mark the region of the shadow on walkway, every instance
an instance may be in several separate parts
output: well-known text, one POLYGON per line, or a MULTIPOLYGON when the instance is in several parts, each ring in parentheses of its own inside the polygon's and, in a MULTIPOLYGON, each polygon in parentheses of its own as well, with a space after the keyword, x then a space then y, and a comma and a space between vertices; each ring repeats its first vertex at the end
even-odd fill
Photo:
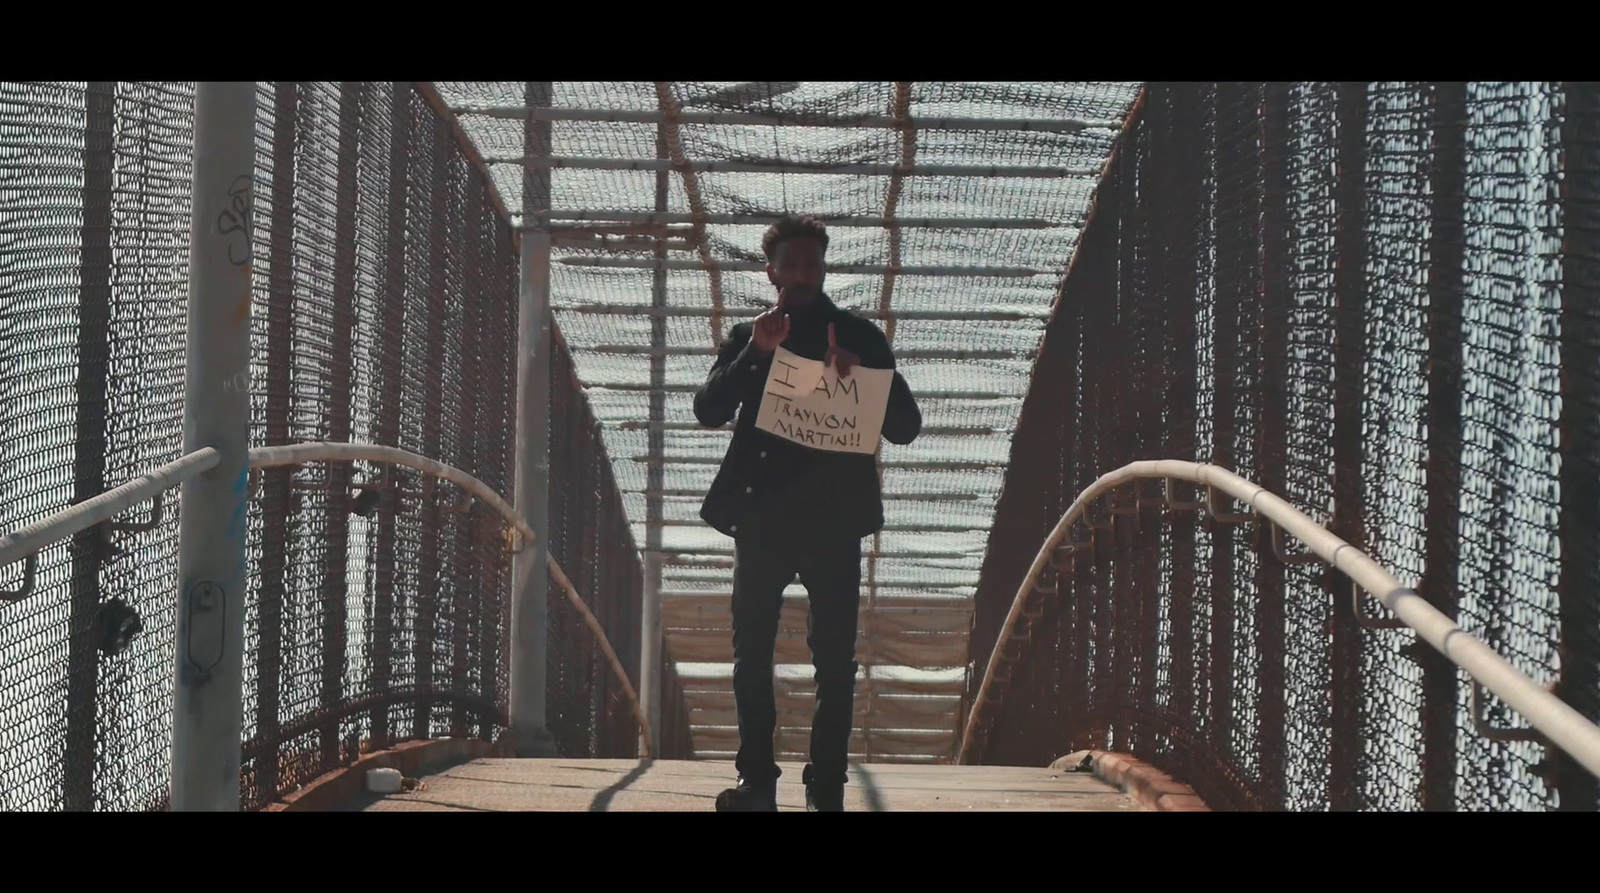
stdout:
POLYGON ((626 789, 643 775, 653 763, 653 759, 646 758, 640 760, 639 764, 625 776, 613 785, 597 793, 591 802, 588 811, 594 812, 607 811, 616 794, 626 789))
POLYGON ((867 799, 869 811, 874 812, 881 812, 885 811, 881 795, 871 772, 858 762, 852 761, 851 765, 857 778, 864 789, 864 793, 867 799))

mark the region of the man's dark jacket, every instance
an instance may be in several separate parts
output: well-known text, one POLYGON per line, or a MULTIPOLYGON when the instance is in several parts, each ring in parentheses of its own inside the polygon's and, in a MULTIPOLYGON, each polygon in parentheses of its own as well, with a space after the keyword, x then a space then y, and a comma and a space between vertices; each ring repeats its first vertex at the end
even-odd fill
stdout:
MULTIPOLYGON (((773 355, 765 355, 752 343, 753 321, 734 325, 693 405, 696 417, 704 427, 722 427, 738 413, 735 431, 719 471, 702 506, 701 517, 717 531, 733 537, 739 530, 778 525, 791 532, 798 525, 820 525, 825 531, 863 537, 876 533, 883 525, 883 504, 873 454, 833 452, 807 447, 755 427, 773 355)), ((828 324, 834 322, 838 346, 857 355, 866 368, 894 369, 894 357, 884 334, 872 323, 834 305, 825 295, 819 295, 805 310, 790 310, 791 329, 782 347, 799 356, 822 361, 828 348, 828 324)), ((904 378, 895 372, 881 433, 889 442, 902 445, 912 442, 921 430, 921 413, 904 378)))

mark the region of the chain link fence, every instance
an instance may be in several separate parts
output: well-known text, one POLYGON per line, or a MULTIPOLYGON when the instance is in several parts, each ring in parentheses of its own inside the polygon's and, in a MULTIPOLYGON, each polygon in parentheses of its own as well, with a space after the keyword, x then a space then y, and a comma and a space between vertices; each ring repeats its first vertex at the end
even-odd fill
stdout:
MULTIPOLYGON (((969 698, 1036 550, 1073 499, 1098 476, 1135 460, 1172 458, 1220 464, 1278 494, 1416 586, 1426 599, 1592 720, 1600 719, 1600 437, 1600 330, 1595 287, 1595 88, 1576 84, 1272 84, 1151 84, 1109 166, 1032 376, 978 589, 969 698)), ((1579 766, 1531 741, 1489 741, 1473 727, 1467 675, 1406 630, 1368 630, 1354 618, 1349 579, 1319 563, 1289 564, 1274 555, 1267 524, 1231 524, 1162 508, 1157 484, 1147 481, 1140 508, 1129 491, 1091 510, 1093 547, 1060 581, 977 751, 984 762, 1038 764, 1087 746, 1131 752, 1176 775, 1218 808, 1308 810, 1594 810, 1597 781, 1579 766)), ((1487 720, 1502 729, 1524 723, 1486 695, 1487 720)))
MULTIPOLYGON (((512 487, 518 275, 516 236, 454 122, 426 86, 387 83, 258 85, 250 442, 357 441, 400 447, 466 470, 509 499, 512 487)), ((20 84, 0 82, 0 530, 10 531, 118 485, 181 453, 194 89, 191 83, 20 84)), ((446 736, 498 737, 507 719, 510 556, 503 520, 452 487, 405 469, 321 461, 251 475, 242 798, 256 809, 371 750, 409 739, 446 736)), ((170 750, 178 499, 171 491, 156 518, 119 518, 42 552, 34 592, 0 608, 0 810, 132 810, 165 808, 170 750), (143 630, 119 651, 106 634, 109 616, 122 604, 137 612, 143 630)), ((637 686, 641 565, 595 424, 559 337, 551 363, 550 549, 591 607, 637 686)), ((562 755, 624 757, 638 753, 633 713, 590 633, 553 586, 549 620, 548 720, 562 755)), ((687 716, 674 676, 666 675, 663 757, 688 756, 687 716)), ((0 568, 0 590, 19 590, 20 567, 0 568)))

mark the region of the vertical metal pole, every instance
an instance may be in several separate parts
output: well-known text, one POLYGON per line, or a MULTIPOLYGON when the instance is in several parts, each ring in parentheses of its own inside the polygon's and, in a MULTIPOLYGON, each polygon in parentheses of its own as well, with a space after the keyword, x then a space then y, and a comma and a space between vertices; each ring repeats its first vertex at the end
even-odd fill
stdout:
MULTIPOLYGON (((661 739, 661 678, 663 629, 662 625, 660 588, 662 567, 659 554, 648 550, 644 557, 643 608, 641 621, 640 682, 639 696, 643 699, 643 704, 652 735, 648 752, 659 755, 661 739)), ((655 527, 646 539, 659 537, 659 527, 655 527)))
MULTIPOLYGON (((1240 247, 1240 221, 1245 214, 1243 155, 1230 141, 1243 131, 1242 90, 1237 84, 1218 83, 1215 92, 1209 164, 1214 184, 1211 202, 1215 233, 1212 244, 1214 287, 1211 302, 1211 341, 1214 360, 1211 373, 1212 423, 1211 462, 1225 468, 1236 468, 1239 389, 1237 381, 1241 349, 1239 316, 1242 290, 1239 256, 1248 250, 1240 247)), ((1231 753, 1235 718, 1234 699, 1236 684, 1235 616, 1241 609, 1234 588, 1238 533, 1231 526, 1212 525, 1210 568, 1212 611, 1210 637, 1211 704, 1210 741, 1214 753, 1231 753)))
MULTIPOLYGON (((1600 400, 1600 288, 1600 241, 1592 226, 1568 224, 1563 233, 1561 315, 1561 415, 1560 544, 1562 561, 1556 588, 1560 598, 1560 674, 1554 694, 1592 720, 1600 720, 1600 639, 1600 594, 1595 582, 1600 563, 1600 414, 1595 413, 1600 400)), ((1561 197, 1567 221, 1593 221, 1600 204, 1595 171, 1600 170, 1600 90, 1592 83, 1566 82, 1562 144, 1565 153, 1561 197)), ((1562 750, 1547 747, 1545 760, 1555 765, 1550 784, 1558 790, 1558 810, 1592 812, 1600 805, 1600 783, 1562 750)))
MULTIPOLYGON (((1152 254, 1164 268, 1161 304, 1167 314, 1167 419, 1163 438, 1166 454, 1185 458, 1199 454, 1197 417, 1199 342, 1197 303, 1199 232, 1203 220, 1204 144, 1204 85, 1167 83, 1157 88, 1165 99, 1164 126, 1151 134, 1156 157, 1150 189, 1161 203, 1151 222, 1163 236, 1152 254)), ((1168 710, 1178 716, 1194 716, 1204 703, 1204 657, 1197 622, 1205 594, 1196 590, 1198 532, 1202 523, 1193 513, 1169 512, 1172 578, 1169 584, 1172 638, 1169 676, 1172 687, 1168 710)), ((1070 372, 1062 379, 1067 395, 1060 415, 1064 444, 1072 429, 1079 384, 1070 372)), ((1192 779, 1205 770, 1194 752, 1186 750, 1175 760, 1176 776, 1192 779)), ((1065 446, 1063 501, 1070 501, 1075 495, 1070 446, 1065 446)), ((1086 656, 1073 649, 1063 681, 1077 678, 1086 656)), ((1080 336, 1075 330, 1066 340, 1076 351, 1080 336)), ((1076 370, 1075 358, 1064 365, 1067 370, 1076 370)), ((1076 330, 1077 316, 1067 319, 1076 330)), ((1066 313, 1065 301, 1057 318, 1066 313)))
MULTIPOLYGON (((255 740, 260 746, 252 767, 253 783, 247 807, 263 806, 281 794, 279 769, 284 750, 281 726, 285 684, 293 691, 295 668, 292 656, 285 662, 286 605, 292 613, 294 579, 291 570, 300 518, 294 506, 293 468, 279 466, 263 470, 260 483, 260 550, 255 569, 257 583, 255 657, 255 740)), ((299 126, 301 83, 277 82, 273 84, 272 169, 269 179, 269 228, 266 241, 269 261, 265 313, 264 416, 260 434, 264 446, 291 444, 294 409, 293 397, 296 329, 295 252, 297 137, 305 131, 299 126)), ((286 638, 291 647, 295 642, 294 617, 290 612, 286 638)))
MULTIPOLYGON (((659 551, 662 545, 664 469, 664 406, 666 317, 660 313, 652 315, 648 443, 646 548, 642 599, 639 691, 654 740, 650 742, 649 753, 660 753, 662 633, 660 586, 662 568, 659 551)), ((657 237, 655 252, 657 260, 652 279, 652 307, 661 308, 667 305, 666 249, 663 238, 657 237)), ((656 176, 655 211, 666 212, 670 172, 662 170, 656 176)), ((664 123, 657 125, 657 157, 664 160, 668 155, 664 123)))
MULTIPOLYGON (((77 401, 74 474, 74 504, 104 493, 107 458, 106 426, 112 296, 111 216, 114 182, 117 83, 89 82, 85 94, 83 217, 79 298, 77 401)), ((91 811, 94 806, 99 655, 94 642, 94 618, 102 603, 101 572, 105 526, 99 525, 80 532, 73 538, 68 660, 63 806, 66 811, 91 811)))
MULTIPOLYGON (((1336 256, 1332 455, 1334 503, 1331 530, 1355 548, 1368 548, 1363 507, 1363 427, 1367 407, 1364 389, 1367 352, 1366 322, 1367 318, 1366 265, 1367 249, 1366 192, 1367 84, 1349 81, 1336 86, 1338 174, 1334 183, 1336 256)), ((1364 765, 1362 750, 1365 730, 1373 728, 1363 692, 1363 632, 1348 608, 1349 581, 1330 567, 1324 578, 1324 588, 1333 610, 1331 634, 1329 810, 1341 812, 1361 809, 1364 765)))
MULTIPOLYGON (((1256 159, 1260 177, 1253 214, 1263 221, 1256 237, 1258 295, 1257 328, 1261 334, 1257 354, 1258 381, 1266 385, 1258 389, 1254 458, 1260 485, 1272 493, 1288 493, 1290 435, 1288 398, 1290 327, 1294 306, 1289 277, 1292 263, 1288 241, 1291 228, 1288 203, 1291 186, 1287 155, 1290 141, 1290 97, 1288 84, 1269 82, 1254 88, 1260 138, 1256 159)), ((1286 639, 1288 574, 1286 565, 1278 561, 1260 561, 1256 570, 1257 707, 1258 787, 1269 809, 1289 809, 1285 799, 1290 744, 1285 727, 1288 720, 1286 639)), ((1269 524, 1254 524, 1258 555, 1271 552, 1269 524)))
MULTIPOLYGON (((1435 139, 1430 174, 1432 228, 1429 239, 1427 404, 1426 411, 1426 490, 1424 565, 1416 590, 1435 608, 1454 620, 1458 614, 1459 541, 1461 464, 1463 448, 1464 287, 1467 85, 1459 81, 1434 84, 1430 125, 1435 139)), ((1455 812, 1460 705, 1459 670, 1437 650, 1421 647, 1415 653, 1421 669, 1422 811, 1455 812)))
POLYGON ((239 811, 247 511, 249 387, 248 372, 252 249, 250 215, 254 171, 256 86, 253 82, 202 83, 197 86, 195 113, 195 165, 187 326, 184 452, 212 446, 221 454, 218 466, 184 483, 181 493, 171 797, 172 811, 239 811))
MULTIPOLYGON (((363 110, 373 89, 369 83, 345 82, 340 85, 334 264, 331 361, 329 375, 329 403, 326 410, 327 437, 332 442, 351 441, 354 368, 354 332, 356 325, 357 204, 360 187, 360 148, 364 135, 363 110)), ((344 501, 334 494, 350 493, 353 468, 350 463, 336 462, 327 464, 328 495, 323 509, 326 541, 327 568, 320 586, 324 610, 322 620, 321 703, 326 706, 346 703, 345 673, 348 653, 348 568, 350 561, 350 513, 344 501)), ((330 718, 321 729, 321 771, 331 771, 340 764, 342 753, 352 760, 357 757, 344 750, 340 720, 330 718)))
MULTIPOLYGON (((406 231, 407 215, 406 195, 410 172, 412 135, 416 116, 412 106, 413 88, 394 83, 387 100, 389 149, 385 230, 381 246, 382 294, 390 297, 380 303, 378 326, 381 347, 374 365, 374 381, 378 405, 373 435, 382 445, 399 445, 406 351, 405 338, 406 231)), ((394 656, 398 653, 397 592, 403 585, 398 561, 400 502, 397 492, 380 501, 375 511, 373 613, 370 637, 372 652, 372 691, 381 700, 370 713, 374 746, 386 749, 394 740, 394 656)), ((393 480, 392 472, 384 471, 379 480, 393 480)), ((373 114, 382 115, 382 104, 375 104, 373 114)))
MULTIPOLYGON (((548 486, 550 359, 549 267, 551 242, 547 223, 536 215, 549 209, 550 182, 548 169, 537 165, 523 168, 523 227, 520 244, 518 387, 515 475, 515 509, 537 536, 533 543, 523 543, 512 564, 513 615, 510 708, 513 743, 518 757, 554 756, 554 745, 546 725, 548 550, 548 486)), ((525 129, 526 155, 549 155, 550 123, 535 121, 530 114, 525 129)), ((529 108, 550 106, 550 82, 527 82, 526 103, 529 108)))

